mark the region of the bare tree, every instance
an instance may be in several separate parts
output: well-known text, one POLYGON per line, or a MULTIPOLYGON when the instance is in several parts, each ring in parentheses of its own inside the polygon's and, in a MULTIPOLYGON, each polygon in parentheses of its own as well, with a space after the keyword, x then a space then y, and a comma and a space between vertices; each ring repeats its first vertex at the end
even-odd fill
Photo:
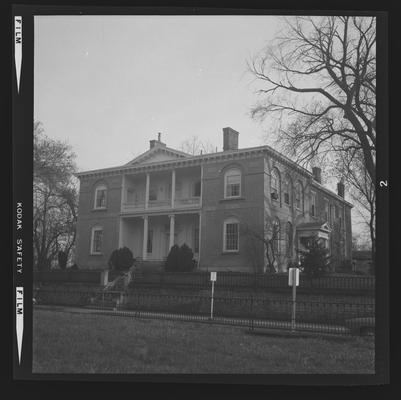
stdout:
POLYGON ((205 154, 209 153, 213 153, 217 151, 215 147, 211 142, 207 141, 203 141, 197 136, 194 135, 187 139, 181 143, 180 150, 189 154, 194 155, 198 155, 202 153, 205 154))
POLYGON ((336 174, 343 179, 347 185, 349 194, 351 198, 356 205, 356 209, 360 215, 365 225, 368 229, 371 243, 372 255, 372 259, 375 260, 375 241, 376 209, 376 193, 375 186, 370 176, 364 166, 362 154, 357 152, 352 153, 350 152, 340 154, 341 155, 333 168, 333 173, 336 174))
POLYGON ((285 149, 301 163, 307 164, 314 158, 338 152, 357 150, 363 154, 363 163, 372 181, 375 182, 376 108, 376 22, 374 17, 342 16, 309 17, 299 16, 286 18, 286 30, 263 52, 249 62, 249 69, 258 82, 262 82, 264 86, 256 92, 263 98, 252 108, 252 116, 263 119, 268 116, 272 118, 277 117, 279 125, 279 139, 285 149))
POLYGON ((252 241, 258 241, 263 243, 266 257, 267 260, 266 271, 270 273, 274 273, 278 272, 278 263, 280 254, 280 225, 276 219, 271 217, 266 216, 263 226, 257 228, 248 224, 245 224, 242 230, 242 235, 248 237, 252 241))
POLYGON ((61 249, 69 255, 75 243, 76 233, 75 227, 77 216, 77 189, 73 177, 75 166, 74 160, 75 156, 68 144, 53 140, 47 137, 40 122, 34 122, 34 168, 33 191, 33 239, 35 264, 38 269, 50 269, 52 261, 56 259, 58 253, 61 249))

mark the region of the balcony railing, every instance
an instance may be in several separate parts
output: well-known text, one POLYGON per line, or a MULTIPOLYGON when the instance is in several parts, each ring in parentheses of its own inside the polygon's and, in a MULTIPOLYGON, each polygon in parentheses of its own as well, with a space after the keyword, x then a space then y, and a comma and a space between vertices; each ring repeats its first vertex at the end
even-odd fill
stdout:
MULTIPOLYGON (((200 197, 192 197, 188 198, 175 198, 174 208, 171 205, 171 200, 148 200, 148 210, 166 210, 180 208, 192 208, 200 206, 200 197)), ((145 210, 145 201, 140 201, 136 202, 123 203, 122 208, 122 212, 139 212, 145 210)))

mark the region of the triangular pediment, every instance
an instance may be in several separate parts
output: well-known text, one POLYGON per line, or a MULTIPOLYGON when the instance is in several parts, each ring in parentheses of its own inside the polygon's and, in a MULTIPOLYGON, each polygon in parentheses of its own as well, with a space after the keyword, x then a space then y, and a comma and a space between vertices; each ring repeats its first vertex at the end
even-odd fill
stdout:
POLYGON ((190 155, 186 153, 173 149, 166 147, 155 147, 138 156, 125 165, 134 165, 145 164, 176 160, 178 159, 190 157, 190 155))
POLYGON ((315 231, 319 230, 324 231, 330 231, 330 228, 327 222, 323 222, 319 221, 321 222, 310 222, 302 223, 297 226, 297 230, 302 230, 315 231))

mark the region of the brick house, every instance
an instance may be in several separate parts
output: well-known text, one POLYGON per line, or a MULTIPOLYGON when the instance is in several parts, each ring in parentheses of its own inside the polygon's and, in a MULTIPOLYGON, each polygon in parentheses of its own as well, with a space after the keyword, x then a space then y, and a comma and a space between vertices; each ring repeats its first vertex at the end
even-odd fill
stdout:
POLYGON ((275 242, 276 261, 275 265, 276 271, 286 271, 289 261, 297 258, 297 249, 302 249, 310 237, 316 235, 324 241, 337 263, 351 258, 351 204, 344 200, 344 185, 339 181, 337 194, 321 185, 321 170, 316 167, 310 172, 268 146, 238 149, 238 132, 229 127, 223 129, 223 151, 193 156, 168 147, 162 142, 159 134, 158 140, 150 140, 150 149, 123 166, 77 173, 80 183, 79 208, 77 230, 77 262, 80 268, 107 268, 107 261, 112 251, 117 248, 127 246, 144 267, 161 266, 172 245, 186 243, 193 251, 198 262, 198 268, 206 270, 265 271, 267 261, 263 242, 256 237, 269 234, 268 229, 273 226, 277 235, 275 242))

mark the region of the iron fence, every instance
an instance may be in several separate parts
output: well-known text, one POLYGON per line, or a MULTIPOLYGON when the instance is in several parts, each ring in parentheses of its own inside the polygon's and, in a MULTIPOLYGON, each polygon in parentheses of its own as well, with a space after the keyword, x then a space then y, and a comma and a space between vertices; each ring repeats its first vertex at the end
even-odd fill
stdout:
MULTIPOLYGON (((318 292, 323 290, 326 292, 341 292, 373 294, 375 289, 375 278, 372 276, 320 276, 312 279, 300 273, 299 291, 318 292)), ((210 274, 206 272, 196 272, 182 273, 151 271, 135 271, 130 287, 150 287, 154 286, 163 287, 188 287, 202 289, 209 287, 210 283, 210 274)), ((216 288, 246 289, 250 288, 254 290, 273 289, 282 290, 282 289, 288 290, 288 274, 259 274, 228 272, 218 272, 218 278, 215 284, 216 288)))
POLYGON ((125 315, 160 318, 167 318, 191 321, 212 322, 235 325, 247 326, 253 329, 260 328, 274 328, 288 330, 305 331, 351 335, 366 332, 374 333, 375 317, 375 301, 354 303, 336 302, 296 301, 295 325, 291 323, 292 318, 293 302, 287 297, 271 299, 252 296, 243 297, 227 296, 213 296, 213 318, 211 318, 211 296, 201 295, 159 294, 154 293, 129 291, 80 291, 52 290, 44 287, 35 289, 35 304, 53 306, 76 307, 101 312, 110 312, 125 315))

